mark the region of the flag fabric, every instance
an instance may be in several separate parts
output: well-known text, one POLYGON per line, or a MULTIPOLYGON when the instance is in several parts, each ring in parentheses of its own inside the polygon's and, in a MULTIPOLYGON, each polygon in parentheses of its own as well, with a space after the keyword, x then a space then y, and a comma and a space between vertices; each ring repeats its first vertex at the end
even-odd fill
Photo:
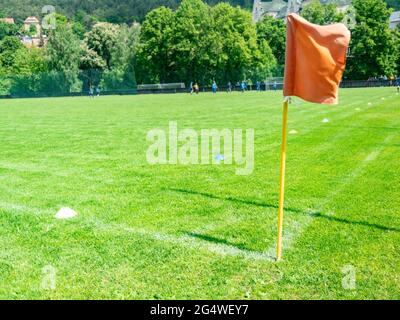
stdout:
POLYGON ((296 14, 289 14, 287 19, 286 60, 285 69, 284 96, 296 96, 310 102, 325 104, 338 104, 338 88, 345 69, 347 53, 350 41, 350 32, 344 24, 334 24, 325 26, 321 26, 313 24, 296 14))

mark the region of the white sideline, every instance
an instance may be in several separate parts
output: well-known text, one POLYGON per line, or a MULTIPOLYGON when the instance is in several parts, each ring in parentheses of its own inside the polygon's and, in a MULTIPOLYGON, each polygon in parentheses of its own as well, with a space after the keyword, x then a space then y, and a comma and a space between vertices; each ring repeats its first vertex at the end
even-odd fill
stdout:
MULTIPOLYGON (((394 137, 394 133, 384 138, 383 145, 369 153, 365 159, 354 170, 350 172, 344 180, 342 184, 326 197, 324 201, 320 203, 316 209, 310 210, 308 215, 306 219, 302 223, 294 224, 294 230, 286 230, 283 236, 283 246, 285 250, 291 249, 295 242, 301 235, 305 230, 311 223, 313 219, 312 215, 321 212, 325 206, 329 203, 346 187, 357 178, 360 176, 363 171, 371 162, 375 161, 384 149, 386 144, 394 137)), ((267 250, 269 255, 275 254, 276 248, 275 244, 267 250)), ((327 214, 331 216, 336 214, 332 212, 327 214)))
MULTIPOLYGON (((123 224, 113 223, 105 223, 96 218, 85 218, 81 216, 78 219, 86 225, 105 230, 111 231, 113 230, 127 233, 131 233, 154 240, 174 243, 196 249, 202 249, 223 256, 239 256, 249 260, 265 261, 270 262, 274 261, 274 258, 262 252, 243 249, 241 249, 231 245, 223 244, 209 243, 208 241, 194 238, 188 235, 176 236, 164 233, 150 231, 145 229, 134 228, 123 224)), ((44 214, 49 214, 53 217, 54 213, 49 209, 41 209, 12 203, 0 202, 0 209, 8 211, 22 213, 22 214, 27 213, 44 216, 44 214)))
MULTIPOLYGON (((254 251, 238 248, 232 245, 211 243, 205 240, 194 238, 188 235, 178 236, 130 227, 123 224, 111 223, 105 223, 96 218, 86 218, 81 215, 78 219, 88 225, 107 230, 118 230, 122 232, 131 233, 151 239, 159 241, 164 241, 181 245, 196 249, 202 249, 223 256, 237 256, 252 260, 272 262, 275 261, 275 244, 269 248, 266 252, 254 251)), ((385 146, 395 135, 388 135, 384 141, 382 146, 373 151, 345 178, 343 183, 322 202, 317 209, 310 211, 310 215, 304 218, 305 221, 290 224, 290 230, 286 230, 283 238, 283 242, 285 250, 290 249, 298 238, 311 223, 313 219, 312 213, 320 212, 324 206, 334 199, 342 190, 361 174, 368 164, 377 159, 381 152, 385 149, 385 146)), ((13 203, 9 203, 0 201, 0 209, 15 212, 36 214, 34 215, 55 214, 49 209, 41 209, 13 203)), ((338 120, 351 116, 355 113, 353 112, 334 119, 338 120)), ((21 168, 15 167, 11 169, 33 170, 33 168, 25 167, 21 168)), ((214 225, 205 226, 203 230, 212 230, 214 225)), ((335 139, 343 135, 347 129, 337 135, 335 139)), ((306 130, 304 133, 312 132, 315 128, 310 130, 306 130)), ((327 146, 324 144, 319 148, 323 149, 327 146)))

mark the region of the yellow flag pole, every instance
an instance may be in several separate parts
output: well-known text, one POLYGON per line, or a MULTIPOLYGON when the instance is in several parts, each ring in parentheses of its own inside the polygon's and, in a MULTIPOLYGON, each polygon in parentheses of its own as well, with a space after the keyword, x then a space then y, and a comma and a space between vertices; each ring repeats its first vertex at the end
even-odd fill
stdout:
POLYGON ((288 108, 289 102, 289 98, 285 97, 283 104, 283 115, 282 138, 281 158, 280 171, 280 189, 279 204, 278 227, 277 255, 277 261, 280 261, 282 258, 282 245, 283 229, 284 207, 285 185, 286 158, 287 132, 288 108))

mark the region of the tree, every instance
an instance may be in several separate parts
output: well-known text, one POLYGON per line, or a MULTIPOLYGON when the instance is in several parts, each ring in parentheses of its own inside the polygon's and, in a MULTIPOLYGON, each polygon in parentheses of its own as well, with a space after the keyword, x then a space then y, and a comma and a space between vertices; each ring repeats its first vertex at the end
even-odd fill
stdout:
POLYGON ((41 73, 47 71, 47 65, 45 56, 43 50, 35 47, 29 48, 21 47, 16 53, 14 71, 15 74, 22 75, 28 75, 41 73))
POLYGON ((211 84, 214 71, 217 65, 217 56, 221 50, 221 44, 219 43, 218 30, 215 29, 209 6, 200 0, 183 0, 176 13, 173 43, 177 72, 182 82, 200 81, 203 84, 211 84))
POLYGON ((150 12, 146 17, 141 28, 137 50, 136 64, 137 75, 140 82, 148 82, 153 83, 166 82, 172 79, 176 72, 175 68, 174 51, 172 40, 174 33, 175 16, 171 9, 164 7, 160 7, 150 12))
POLYGON ((111 88, 115 88, 116 86, 121 89, 131 89, 136 88, 136 77, 135 62, 137 53, 137 49, 139 41, 139 36, 141 31, 141 27, 139 23, 134 23, 129 27, 125 25, 121 27, 119 39, 119 43, 121 43, 121 58, 118 60, 119 64, 115 64, 113 69, 116 70, 114 73, 106 73, 104 79, 104 86, 111 88), (110 79, 112 79, 112 85, 110 85, 110 79))
POLYGON ((389 28, 389 18, 391 10, 387 8, 386 3, 381 0, 354 0, 353 4, 356 11, 356 26, 352 32, 351 51, 351 56, 348 62, 347 74, 350 78, 357 79, 368 79, 369 77, 390 76, 395 74, 397 54, 395 40, 389 28))
POLYGON ((225 3, 221 3, 212 8, 212 13, 214 26, 218 39, 217 43, 222 47, 213 47, 218 50, 213 52, 217 63, 214 78, 225 83, 229 81, 241 81, 249 77, 255 80, 265 79, 265 76, 269 73, 272 66, 276 63, 268 43, 264 41, 258 42, 256 29, 251 19, 251 15, 246 11, 237 7, 233 7, 225 3))
POLYGON ((257 23, 257 29, 258 41, 260 42, 263 40, 267 41, 279 65, 283 66, 285 62, 286 33, 286 26, 284 21, 280 19, 276 19, 268 15, 265 15, 262 20, 257 23))
MULTIPOLYGON (((110 21, 111 20, 129 24, 135 21, 143 22, 146 14, 157 7, 164 6, 175 10, 178 7, 181 0, 89 0, 83 2, 79 0, 0 0, 0 6, 5 16, 12 16, 20 20, 24 19, 30 15, 40 16, 42 6, 50 3, 56 7, 58 11, 70 18, 78 14, 89 23, 83 23, 87 28, 91 27, 95 21, 110 21)), ((242 9, 251 10, 254 0, 206 0, 205 2, 212 6, 225 1, 233 6, 241 6, 242 9)), ((385 0, 394 8, 399 9, 400 5, 399 0, 385 0)), ((267 2, 272 0, 263 0, 267 2)))
POLYGON ((66 24, 59 24, 55 30, 51 30, 48 43, 46 47, 46 52, 49 69, 54 72, 58 73, 57 80, 58 90, 60 91, 69 92, 74 90, 78 90, 79 85, 78 75, 80 60, 80 53, 81 53, 79 40, 73 32, 70 25, 66 24))
POLYGON ((103 71, 106 67, 106 63, 97 53, 97 52, 89 48, 84 41, 81 46, 81 54, 79 67, 81 71, 81 78, 83 82, 83 90, 87 91, 90 86, 99 85, 103 71))
POLYGON ((396 26, 398 27, 393 31, 393 35, 395 40, 396 52, 396 75, 399 76, 400 76, 400 26, 396 26))
POLYGON ((19 49, 23 48, 23 46, 18 38, 13 36, 6 36, 0 42, 0 69, 2 69, 0 73, 6 74, 11 73, 14 67, 15 63, 16 56, 19 49))
POLYGON ((11 84, 9 91, 13 96, 20 96, 35 95, 44 91, 47 86, 44 86, 43 77, 46 77, 47 65, 43 50, 38 48, 27 48, 23 47, 17 51, 14 70, 13 72, 11 84))
POLYGON ((326 4, 322 4, 319 0, 314 0, 302 9, 301 14, 305 19, 312 23, 321 25, 325 25, 343 21, 345 15, 337 10, 337 5, 333 3, 326 4))
POLYGON ((106 63, 106 66, 109 70, 113 64, 118 63, 118 61, 121 57, 121 50, 122 52, 121 43, 118 41, 119 37, 120 27, 116 25, 109 23, 97 23, 90 32, 88 32, 86 36, 85 41, 88 47, 96 52, 106 63))
POLYGON ((12 24, 0 21, 0 42, 4 37, 9 36, 16 36, 19 30, 19 26, 15 24, 12 24))

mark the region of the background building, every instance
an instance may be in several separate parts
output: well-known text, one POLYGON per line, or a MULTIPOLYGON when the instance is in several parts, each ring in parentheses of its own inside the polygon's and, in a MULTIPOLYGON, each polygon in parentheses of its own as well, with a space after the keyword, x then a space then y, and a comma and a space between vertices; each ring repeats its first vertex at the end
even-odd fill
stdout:
POLYGON ((395 29, 399 24, 400 26, 400 11, 396 11, 392 13, 390 17, 390 27, 391 29, 395 29))
MULTIPOLYGON (((298 13, 302 8, 314 0, 286 0, 288 1, 280 0, 268 0, 264 1, 258 0, 254 0, 253 11, 253 21, 256 22, 260 20, 264 15, 269 15, 279 19, 284 19, 289 12, 293 12, 298 13)), ((350 9, 351 5, 351 0, 320 0, 321 3, 325 4, 332 3, 336 3, 338 6, 338 10, 342 12, 346 12, 350 9)))

